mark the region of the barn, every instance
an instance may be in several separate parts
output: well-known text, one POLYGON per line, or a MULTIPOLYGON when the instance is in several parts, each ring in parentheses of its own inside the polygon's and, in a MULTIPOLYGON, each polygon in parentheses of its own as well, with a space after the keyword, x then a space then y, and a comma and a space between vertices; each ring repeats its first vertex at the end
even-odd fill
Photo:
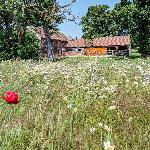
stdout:
MULTIPOLYGON (((92 39, 82 39, 84 38, 78 39, 71 39, 62 33, 56 32, 58 33, 53 33, 50 37, 52 41, 52 50, 53 48, 54 55, 61 56, 105 56, 103 55, 110 56, 114 56, 112 55, 121 56, 128 56, 131 52, 131 45, 130 36, 113 36, 103 37, 92 39)), ((42 28, 34 28, 39 37, 43 44, 42 52, 47 55, 47 50, 45 42, 45 36, 44 32, 42 28)))
POLYGON ((96 56, 109 55, 113 55, 120 56, 120 55, 124 56, 128 56, 131 52, 131 47, 130 36, 110 36, 108 37, 103 37, 97 38, 90 40, 82 39, 84 38, 79 39, 75 39, 69 40, 66 46, 66 51, 65 51, 62 53, 66 56, 83 56, 81 55, 90 56, 96 56))
MULTIPOLYGON (((50 36, 52 43, 52 49, 55 56, 61 56, 63 55, 63 51, 65 51, 67 43, 68 43, 69 38, 62 33, 58 32, 56 32, 51 35, 50 36)), ((43 28, 34 28, 34 29, 37 34, 37 35, 41 41, 42 43, 42 52, 45 56, 46 55, 48 54, 47 50, 45 34, 43 28)))

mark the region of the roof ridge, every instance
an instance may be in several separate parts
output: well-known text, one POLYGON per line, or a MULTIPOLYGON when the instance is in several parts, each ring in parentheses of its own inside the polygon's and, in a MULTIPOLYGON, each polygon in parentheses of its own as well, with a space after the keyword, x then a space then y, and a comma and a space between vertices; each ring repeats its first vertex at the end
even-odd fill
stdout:
POLYGON ((87 40, 83 38, 71 40, 68 41, 67 47, 88 47, 95 46, 93 47, 104 46, 113 46, 117 45, 124 46, 130 45, 130 36, 126 35, 128 36, 115 36, 109 37, 111 36, 105 37, 95 38, 88 41, 85 41, 87 40))

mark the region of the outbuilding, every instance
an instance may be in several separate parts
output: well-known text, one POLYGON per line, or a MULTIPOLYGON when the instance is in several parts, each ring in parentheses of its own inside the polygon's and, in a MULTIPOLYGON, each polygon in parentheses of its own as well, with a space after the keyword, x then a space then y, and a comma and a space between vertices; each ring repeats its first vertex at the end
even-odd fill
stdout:
POLYGON ((80 56, 78 55, 94 56, 109 55, 124 56, 128 56, 131 52, 131 47, 130 36, 110 36, 108 37, 104 37, 96 38, 91 40, 87 40, 82 38, 81 39, 77 39, 69 40, 66 46, 66 51, 62 53, 66 56, 70 56, 75 55, 80 56))

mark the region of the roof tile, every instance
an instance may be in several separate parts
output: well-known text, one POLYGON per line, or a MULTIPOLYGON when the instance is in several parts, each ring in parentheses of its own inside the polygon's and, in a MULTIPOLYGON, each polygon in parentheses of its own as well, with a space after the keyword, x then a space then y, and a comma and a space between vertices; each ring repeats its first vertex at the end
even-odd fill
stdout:
POLYGON ((114 46, 125 46, 130 45, 130 37, 128 36, 116 36, 112 37, 104 37, 96 38, 91 41, 90 40, 90 45, 88 41, 87 43, 86 40, 82 39, 72 40, 68 41, 67 47, 69 48, 82 47, 92 47, 90 46, 98 47, 103 46, 101 47, 114 46))

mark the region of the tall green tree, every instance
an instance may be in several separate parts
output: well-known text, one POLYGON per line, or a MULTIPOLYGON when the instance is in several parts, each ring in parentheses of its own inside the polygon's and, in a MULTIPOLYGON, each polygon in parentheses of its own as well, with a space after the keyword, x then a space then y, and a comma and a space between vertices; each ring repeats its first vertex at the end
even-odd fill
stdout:
POLYGON ((117 33, 113 35, 130 35, 132 43, 132 48, 136 48, 137 46, 137 33, 136 31, 137 27, 136 22, 135 22, 133 17, 134 13, 135 11, 136 13, 136 9, 135 4, 129 2, 127 3, 126 4, 122 6, 118 4, 118 7, 117 4, 111 12, 112 17, 113 15, 113 20, 115 23, 115 25, 111 26, 110 30, 114 29, 115 27, 116 32, 117 33))
POLYGON ((74 20, 74 16, 73 18, 70 18, 71 14, 71 12, 69 8, 76 0, 73 0, 69 3, 65 5, 61 6, 57 0, 35 0, 37 1, 32 0, 30 1, 24 1, 24 10, 25 16, 28 21, 32 25, 37 27, 41 27, 45 30, 44 31, 46 38, 46 43, 48 51, 48 55, 49 59, 53 61, 55 59, 54 56, 52 48, 52 42, 50 36, 52 34, 52 30, 56 30, 57 29, 57 25, 61 23, 65 20, 74 20))
POLYGON ((89 7, 88 11, 86 15, 87 16, 82 17, 81 26, 82 24, 83 34, 84 32, 83 37, 87 38, 91 37, 91 38, 104 36, 117 35, 127 35, 134 31, 134 28, 132 27, 135 27, 134 23, 132 19, 133 12, 135 8, 136 7, 132 4, 129 3, 124 6, 122 6, 119 4, 115 6, 113 10, 109 10, 111 9, 109 7, 105 5, 93 6, 89 7))
POLYGON ((107 5, 100 5, 98 6, 90 6, 86 15, 87 16, 82 17, 82 21, 81 22, 83 33, 84 33, 83 36, 85 38, 91 39, 94 38, 101 36, 106 36, 108 35, 110 30, 109 29, 109 16, 110 18, 109 13, 109 6, 107 5))
POLYGON ((121 6, 125 6, 131 3, 129 0, 121 0, 120 3, 121 6))
POLYGON ((137 37, 138 44, 139 50, 139 51, 142 55, 142 57, 146 58, 147 56, 150 52, 150 4, 149 0, 134 0, 134 2, 136 6, 136 11, 134 13, 134 21, 135 21, 137 26, 137 30, 136 31, 138 36, 137 37))

